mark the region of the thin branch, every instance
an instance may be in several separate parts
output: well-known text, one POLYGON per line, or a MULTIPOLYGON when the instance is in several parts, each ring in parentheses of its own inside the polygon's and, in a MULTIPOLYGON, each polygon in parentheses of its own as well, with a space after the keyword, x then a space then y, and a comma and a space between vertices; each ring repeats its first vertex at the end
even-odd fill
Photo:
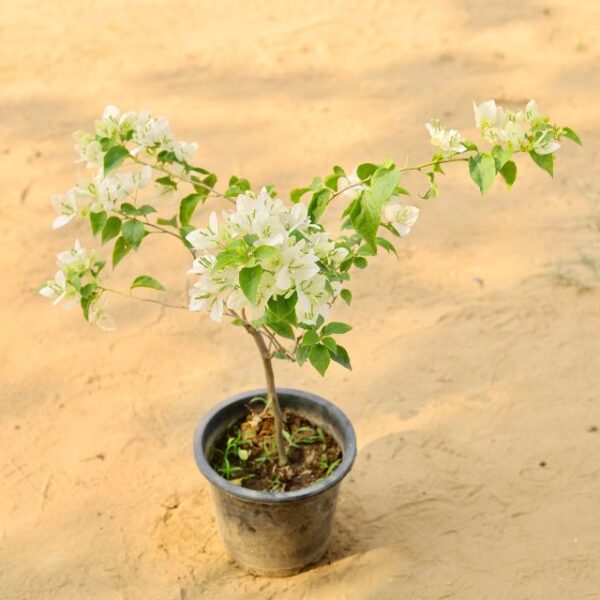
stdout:
POLYGON ((125 293, 119 290, 98 286, 98 288, 104 291, 116 294, 125 298, 132 299, 142 302, 157 304, 169 308, 174 308, 189 311, 189 307, 182 305, 177 305, 164 302, 154 299, 137 297, 130 293, 125 293))

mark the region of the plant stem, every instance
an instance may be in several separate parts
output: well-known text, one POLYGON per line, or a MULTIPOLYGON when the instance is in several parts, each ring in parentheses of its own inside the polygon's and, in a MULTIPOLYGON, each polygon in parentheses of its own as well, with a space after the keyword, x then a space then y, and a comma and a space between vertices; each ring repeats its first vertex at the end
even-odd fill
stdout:
POLYGON ((275 438, 278 454, 279 464, 284 465, 288 464, 288 458, 285 450, 283 432, 283 420, 281 408, 276 390, 271 356, 263 337, 259 330, 258 330, 244 320, 244 326, 247 332, 253 337, 262 359, 267 386, 267 392, 269 404, 271 408, 274 419, 275 438))

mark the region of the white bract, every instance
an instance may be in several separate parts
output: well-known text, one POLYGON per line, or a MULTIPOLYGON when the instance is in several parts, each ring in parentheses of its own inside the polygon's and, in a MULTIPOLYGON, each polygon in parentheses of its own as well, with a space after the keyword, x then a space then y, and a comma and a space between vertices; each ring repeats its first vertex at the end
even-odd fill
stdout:
POLYGON ((416 222, 420 213, 420 209, 415 206, 402 204, 398 197, 394 197, 384 206, 383 213, 384 221, 388 222, 396 231, 400 237, 404 237, 408 235, 416 222))
POLYGON ((524 111, 515 112, 496 105, 494 100, 486 101, 478 105, 473 102, 476 125, 485 140, 494 144, 504 144, 513 150, 533 151, 541 155, 553 153, 561 147, 557 140, 557 130, 545 123, 545 119, 540 116, 536 101, 532 99, 527 104, 524 111))
POLYGON ((99 300, 99 296, 96 292, 97 286, 97 275, 103 266, 103 262, 99 260, 94 252, 88 252, 77 239, 72 249, 58 253, 57 258, 58 269, 53 280, 47 281, 45 285, 40 288, 39 293, 46 298, 53 300, 54 306, 64 300, 64 306, 70 308, 82 302, 82 298, 90 298, 87 308, 89 312, 88 320, 98 325, 101 329, 108 330, 114 329, 114 320, 106 313, 105 302, 99 300))
POLYGON ((326 316, 338 287, 335 270, 348 254, 348 250, 338 246, 308 218, 306 207, 300 203, 288 208, 279 198, 272 198, 264 188, 257 196, 249 193, 238 195, 235 211, 223 213, 221 223, 214 212, 210 215, 208 228, 195 230, 187 235, 187 240, 200 255, 194 261, 191 272, 200 276, 190 291, 190 310, 207 310, 213 320, 219 321, 226 310, 245 311, 253 321, 264 316, 269 300, 280 297, 287 298, 297 293, 296 316, 300 322, 314 323, 319 316, 326 316), (240 282, 240 272, 244 269, 257 269, 256 284, 251 298, 240 282))
POLYGON ((460 133, 454 129, 447 130, 441 126, 439 121, 433 119, 431 122, 426 124, 425 126, 431 137, 431 143, 435 146, 439 147, 444 153, 461 153, 466 150, 466 146, 461 143, 465 140, 460 133))

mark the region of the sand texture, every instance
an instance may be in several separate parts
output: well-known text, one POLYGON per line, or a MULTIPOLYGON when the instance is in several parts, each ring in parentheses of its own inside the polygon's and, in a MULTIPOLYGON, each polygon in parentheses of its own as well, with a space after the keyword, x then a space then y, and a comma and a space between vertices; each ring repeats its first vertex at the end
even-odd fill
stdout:
MULTIPOLYGON (((219 599, 336 600, 571 600, 600 598, 600 127, 600 3, 595 0, 260 2, 2 0, 0 8, 0 593, 2 600, 215 600, 219 599), (215 401, 262 384, 260 364, 251 340, 243 331, 212 323, 207 316, 118 300, 111 302, 119 330, 109 335, 85 323, 78 312, 53 308, 35 291, 54 271, 55 254, 78 237, 89 245, 91 236, 83 222, 52 232, 50 194, 68 189, 76 179, 71 131, 90 126, 106 104, 169 115, 178 138, 200 142, 199 161, 226 177, 233 173, 289 191, 339 163, 350 168, 364 160, 422 161, 432 154, 423 124, 433 116, 474 136, 471 101, 492 98, 514 108, 535 96, 542 110, 582 134, 584 149, 570 144, 559 153, 554 181, 526 159, 519 162, 520 179, 509 194, 499 182, 483 200, 463 168, 449 168, 440 199, 426 201, 414 233, 399 244, 399 259, 383 255, 355 277, 353 310, 336 305, 336 318, 355 325, 345 341, 355 364, 352 373, 335 366, 324 380, 312 370, 278 364, 278 384, 316 392, 340 405, 355 424, 360 446, 355 468, 343 485, 331 548, 318 566, 288 580, 259 579, 240 572, 226 555, 217 534, 209 489, 194 465, 190 440, 198 419, 215 401)), ((150 240, 143 251, 124 262, 110 282, 121 289, 137 274, 149 272, 169 285, 168 299, 184 302, 189 254, 165 240, 150 240)), ((411 175, 406 186, 423 193, 426 182, 411 175)))

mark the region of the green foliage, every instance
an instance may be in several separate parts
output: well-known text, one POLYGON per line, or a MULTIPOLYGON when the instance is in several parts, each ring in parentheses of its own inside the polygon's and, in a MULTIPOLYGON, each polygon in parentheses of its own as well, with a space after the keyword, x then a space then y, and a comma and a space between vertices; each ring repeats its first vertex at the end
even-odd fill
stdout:
POLYGON ((165 287, 158 281, 152 277, 146 275, 142 275, 135 278, 130 287, 130 289, 138 288, 139 287, 150 288, 161 291, 165 291, 165 287))
POLYGON ((469 172, 472 179, 478 186, 482 195, 483 195, 490 189, 496 175, 496 163, 494 159, 490 154, 482 153, 469 158, 469 172))
POLYGON ((371 176, 371 186, 360 195, 350 213, 350 219, 354 228, 363 238, 368 246, 376 252, 376 241, 377 233, 381 220, 381 213, 383 205, 390 199, 400 179, 400 173, 393 165, 389 167, 379 167, 371 176))
POLYGON ((561 135, 579 145, 583 145, 581 140, 577 133, 572 129, 568 127, 563 127, 561 131, 561 135))
POLYGON ((324 345, 316 344, 311 347, 308 356, 308 358, 313 367, 323 376, 325 375, 330 363, 330 352, 324 345))
POLYGON ((239 278, 240 286, 244 294, 253 305, 256 305, 258 287, 264 272, 263 268, 259 265, 244 268, 240 270, 239 278))
POLYGON ((353 328, 349 325, 341 322, 331 322, 324 326, 322 331, 323 335, 342 334, 349 332, 353 328))
POLYGON ((118 236, 121 231, 121 218, 114 216, 112 216, 106 220, 102 230, 102 234, 101 238, 102 244, 106 243, 117 236, 118 236))
POLYGON ((117 145, 110 148, 104 157, 103 163, 104 175, 108 174, 112 171, 117 168, 123 163, 126 158, 130 156, 129 151, 123 146, 117 145))
POLYGON ((155 182, 160 185, 175 190, 177 190, 177 183, 171 176, 167 175, 156 179, 155 182))
POLYGON ((117 266, 126 255, 131 251, 131 247, 125 240, 122 236, 117 238, 114 246, 112 256, 112 262, 113 268, 117 266))
POLYGON ((499 171, 500 174, 503 178, 509 188, 513 185, 516 180, 517 172, 517 167, 515 162, 509 160, 503 165, 499 171))
POLYGON ((206 199, 206 193, 194 193, 184 197, 180 202, 179 215, 180 223, 184 226, 189 224, 191 219, 198 204, 206 199))
POLYGON ((137 249, 141 243, 142 240, 146 234, 144 225, 140 221, 134 220, 127 220, 122 225, 122 236, 130 247, 137 249))
POLYGON ((325 211, 327 207, 329 200, 331 197, 331 191, 325 188, 323 188, 314 193, 308 208, 308 215, 313 223, 317 223, 325 211))
POLYGON ((157 212, 156 208, 150 205, 146 204, 138 208, 132 204, 128 203, 121 204, 121 212, 128 216, 146 216, 153 213, 157 212))
POLYGON ((95 237, 102 231, 106 223, 107 219, 107 213, 104 211, 100 211, 98 212, 90 212, 89 217, 91 226, 92 233, 95 237))
POLYGON ((534 163, 543 170, 547 172, 553 178, 554 170, 554 162, 555 158, 553 154, 539 154, 534 151, 532 151, 529 153, 534 163))

